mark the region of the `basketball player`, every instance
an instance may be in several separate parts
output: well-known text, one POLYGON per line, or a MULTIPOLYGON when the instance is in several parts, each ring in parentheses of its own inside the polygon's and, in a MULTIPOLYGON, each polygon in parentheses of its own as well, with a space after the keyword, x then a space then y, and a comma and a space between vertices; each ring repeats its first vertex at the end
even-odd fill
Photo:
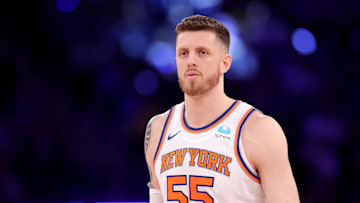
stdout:
POLYGON ((299 202, 298 194, 288 157, 286 138, 279 124, 272 118, 263 114, 250 105, 243 101, 231 99, 224 92, 224 74, 229 70, 232 58, 228 52, 230 40, 227 28, 215 19, 199 15, 195 15, 184 19, 176 26, 176 57, 178 81, 183 92, 185 101, 170 108, 167 112, 153 117, 147 124, 145 139, 145 154, 150 174, 149 190, 151 203, 170 202, 177 202, 184 203, 191 202, 220 203, 243 202, 268 202, 272 203, 293 202, 299 202))

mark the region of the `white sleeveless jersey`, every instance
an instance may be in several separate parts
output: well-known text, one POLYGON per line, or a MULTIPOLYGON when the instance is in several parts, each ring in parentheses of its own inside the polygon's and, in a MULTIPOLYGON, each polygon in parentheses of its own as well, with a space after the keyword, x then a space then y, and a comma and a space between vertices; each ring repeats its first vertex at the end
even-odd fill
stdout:
POLYGON ((240 101, 235 101, 220 117, 208 125, 201 128, 193 128, 188 125, 185 118, 185 107, 184 102, 177 105, 171 108, 163 129, 161 136, 154 158, 154 163, 155 173, 160 185, 161 192, 164 202, 177 202, 181 203, 194 202, 216 203, 249 202, 253 203, 260 202, 266 202, 264 194, 260 184, 260 179, 257 175, 256 171, 251 167, 244 153, 240 137, 242 128, 248 117, 255 109, 247 103, 240 101))

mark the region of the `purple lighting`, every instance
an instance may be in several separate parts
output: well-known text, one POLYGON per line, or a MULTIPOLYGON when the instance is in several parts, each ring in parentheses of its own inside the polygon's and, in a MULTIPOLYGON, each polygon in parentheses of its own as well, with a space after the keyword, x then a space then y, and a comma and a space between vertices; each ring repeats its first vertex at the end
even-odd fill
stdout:
POLYGON ((146 58, 147 62, 151 64, 160 72, 166 74, 174 73, 176 70, 176 66, 175 55, 176 57, 175 48, 169 43, 160 41, 156 41, 151 44, 147 51, 146 58))
POLYGON ((142 95, 147 96, 154 94, 157 90, 159 86, 159 81, 158 77, 154 72, 147 70, 146 71, 142 71, 138 73, 135 77, 134 81, 134 85, 137 92, 142 95))
POLYGON ((72 11, 77 7, 79 0, 57 0, 56 5, 58 10, 62 12, 70 12, 72 11))
POLYGON ((127 31, 129 32, 124 33, 124 35, 121 39, 121 47, 125 54, 130 57, 133 58, 138 58, 142 56, 145 52, 147 44, 148 44, 148 40, 144 33, 140 30, 135 28, 132 30, 127 31))
POLYGON ((194 8, 199 9, 206 9, 215 7, 221 4, 222 2, 222 0, 190 0, 190 2, 194 8))
POLYGON ((298 28, 292 33, 291 40, 292 44, 295 50, 300 54, 305 55, 309 55, 315 52, 316 51, 317 43, 315 38, 313 34, 308 30, 304 28, 298 28))

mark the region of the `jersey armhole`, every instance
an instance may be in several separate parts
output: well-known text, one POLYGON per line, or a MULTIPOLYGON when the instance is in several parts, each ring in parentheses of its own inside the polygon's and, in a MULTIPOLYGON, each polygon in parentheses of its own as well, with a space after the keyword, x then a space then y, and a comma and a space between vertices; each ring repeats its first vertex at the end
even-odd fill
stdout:
POLYGON ((241 120, 238 125, 236 133, 236 137, 234 145, 235 149, 235 154, 237 158, 239 164, 247 176, 251 178, 253 180, 258 183, 260 183, 260 179, 258 176, 258 175, 254 169, 250 164, 246 156, 241 139, 241 131, 243 126, 248 118, 256 109, 253 107, 251 107, 243 116, 241 120))
POLYGON ((170 122, 174 111, 174 107, 171 107, 163 128, 159 142, 155 153, 153 161, 153 164, 154 166, 157 159, 159 153, 161 149, 162 145, 164 141, 164 138, 168 128, 170 122))

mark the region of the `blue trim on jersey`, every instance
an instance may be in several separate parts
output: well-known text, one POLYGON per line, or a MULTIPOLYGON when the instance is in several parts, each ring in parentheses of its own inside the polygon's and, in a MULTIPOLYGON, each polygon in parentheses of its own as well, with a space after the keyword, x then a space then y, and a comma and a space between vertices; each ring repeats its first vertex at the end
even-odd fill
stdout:
POLYGON ((238 155, 239 156, 242 163, 250 174, 255 177, 255 178, 260 180, 260 178, 253 173, 252 172, 248 167, 244 161, 241 155, 239 144, 241 131, 244 124, 248 118, 256 109, 254 109, 250 111, 247 116, 246 116, 241 124, 239 131, 238 137, 237 141, 238 155))
POLYGON ((190 127, 187 123, 185 117, 185 103, 184 105, 183 116, 183 120, 186 127, 192 130, 196 131, 205 129, 209 127, 218 121, 229 112, 238 101, 237 99, 236 101, 234 101, 232 105, 221 115, 219 117, 209 124, 203 127, 197 128, 190 127))
POLYGON ((156 157, 160 146, 163 138, 164 136, 164 132, 168 122, 170 116, 173 110, 173 107, 171 107, 165 123, 162 131, 160 139, 158 144, 157 149, 154 156, 154 162, 155 160, 156 157))

